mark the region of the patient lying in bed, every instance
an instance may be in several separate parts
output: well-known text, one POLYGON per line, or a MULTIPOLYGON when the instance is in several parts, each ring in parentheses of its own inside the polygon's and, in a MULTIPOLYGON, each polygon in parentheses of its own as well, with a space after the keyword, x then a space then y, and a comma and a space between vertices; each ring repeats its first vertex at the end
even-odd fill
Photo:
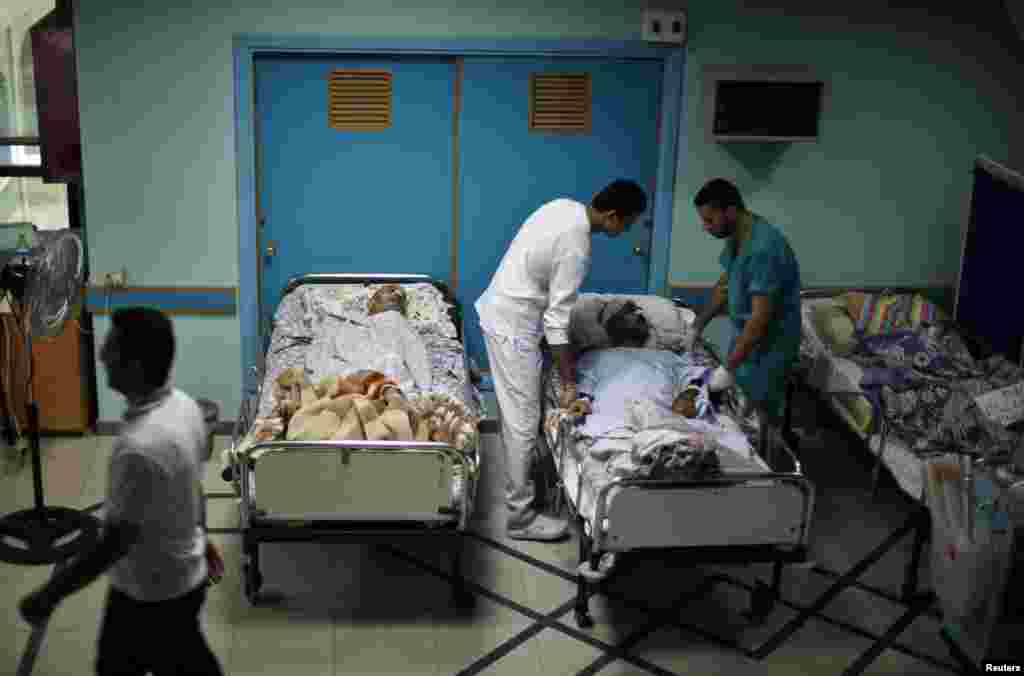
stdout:
POLYGON ((714 474, 716 470, 713 450, 720 446, 748 454, 750 446, 739 427, 727 416, 716 415, 699 380, 708 367, 685 356, 662 350, 619 348, 589 351, 581 356, 578 366, 580 392, 591 400, 592 412, 577 427, 576 435, 589 443, 588 455, 592 459, 608 462, 607 470, 621 476, 649 476, 663 474, 714 474))
POLYGON ((431 366, 425 343, 406 318, 407 298, 401 285, 389 284, 379 288, 369 299, 367 324, 330 319, 320 326, 306 361, 307 371, 315 382, 331 375, 348 375, 361 371, 374 371, 382 373, 396 382, 405 393, 417 391, 428 392, 431 388, 431 366))

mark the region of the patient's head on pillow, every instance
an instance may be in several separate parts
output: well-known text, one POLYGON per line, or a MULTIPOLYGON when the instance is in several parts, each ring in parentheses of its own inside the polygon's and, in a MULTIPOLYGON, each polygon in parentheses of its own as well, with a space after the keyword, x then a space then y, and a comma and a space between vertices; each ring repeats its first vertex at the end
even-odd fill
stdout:
POLYGON ((386 284, 375 291, 369 299, 368 309, 368 313, 372 315, 387 311, 396 311, 405 316, 408 303, 404 289, 399 284, 386 284))
POLYGON ((617 310, 605 319, 605 330, 613 347, 644 347, 650 335, 650 325, 638 306, 632 301, 627 301, 617 310))

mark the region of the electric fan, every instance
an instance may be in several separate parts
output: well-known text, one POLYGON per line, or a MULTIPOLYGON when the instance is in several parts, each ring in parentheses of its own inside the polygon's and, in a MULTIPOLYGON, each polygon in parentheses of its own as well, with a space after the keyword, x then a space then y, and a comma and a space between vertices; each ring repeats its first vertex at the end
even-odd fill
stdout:
POLYGON ((79 510, 45 505, 40 445, 39 410, 32 384, 32 338, 52 338, 60 334, 82 292, 84 253, 80 237, 71 230, 37 233, 40 243, 36 248, 9 261, 0 273, 0 288, 7 293, 20 330, 24 330, 29 373, 27 423, 33 474, 35 507, 0 517, 0 560, 17 564, 47 564, 62 561, 94 543, 98 533, 98 522, 94 517, 79 510))

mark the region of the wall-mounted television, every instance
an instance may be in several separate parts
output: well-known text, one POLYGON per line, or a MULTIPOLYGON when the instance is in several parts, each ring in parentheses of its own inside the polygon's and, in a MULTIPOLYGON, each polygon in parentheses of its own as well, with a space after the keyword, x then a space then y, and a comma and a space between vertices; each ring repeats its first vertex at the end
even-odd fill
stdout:
POLYGON ((707 129, 713 142, 789 142, 816 141, 821 135, 820 125, 826 83, 807 70, 793 67, 734 67, 707 68, 705 82, 707 97, 707 129))

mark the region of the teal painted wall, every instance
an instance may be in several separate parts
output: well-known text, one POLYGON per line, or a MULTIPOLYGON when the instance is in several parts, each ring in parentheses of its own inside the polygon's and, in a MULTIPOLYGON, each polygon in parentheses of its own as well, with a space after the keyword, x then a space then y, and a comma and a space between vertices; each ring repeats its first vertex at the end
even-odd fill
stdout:
POLYGON ((789 237, 799 259, 804 285, 954 285, 958 273, 962 227, 971 190, 973 159, 980 153, 1008 163, 1023 110, 1019 38, 1013 34, 994 35, 988 27, 973 27, 965 19, 930 16, 927 10, 871 10, 872 3, 844 3, 843 9, 861 13, 843 18, 816 17, 800 11, 784 13, 724 2, 691 3, 686 84, 686 139, 680 171, 672 243, 671 282, 682 285, 714 281, 721 272, 716 260, 722 245, 702 232, 691 200, 706 179, 721 175, 736 181, 749 207, 780 226, 789 237), (786 144, 718 144, 708 141, 701 69, 707 65, 811 65, 828 86, 818 142, 786 144))
MULTIPOLYGON (((686 114, 683 121, 670 281, 700 283, 715 277, 715 246, 699 230, 689 201, 706 176, 733 175, 747 193, 751 206, 782 224, 793 239, 809 282, 889 283, 955 276, 959 226, 972 155, 981 150, 1006 161, 1008 116, 1016 104, 992 96, 992 84, 960 85, 1009 69, 1012 57, 987 47, 985 56, 959 57, 957 44, 981 40, 982 29, 960 28, 920 11, 901 18, 902 25, 941 32, 936 39, 891 34, 889 23, 847 29, 838 21, 775 15, 716 0, 690 3, 686 114), (832 80, 832 97, 821 144, 728 152, 704 140, 696 70, 703 64, 748 63, 813 63, 832 80), (884 238, 890 250, 873 259, 865 242, 884 238), (939 47, 938 56, 909 49, 939 47), (906 188, 890 182, 907 178, 906 188)), ((322 33, 363 37, 514 38, 638 38, 642 3, 611 0, 446 2, 431 6, 408 0, 383 8, 375 1, 273 3, 220 0, 179 9, 169 3, 79 0, 77 42, 90 263, 95 276, 127 266, 130 286, 233 286, 238 284, 238 238, 231 37, 244 32, 322 33)), ((240 402, 238 319, 186 317, 174 321, 180 343, 174 382, 192 394, 221 402, 224 417, 233 417, 240 402)), ((100 375, 100 420, 118 419, 124 406, 100 375)), ((110 324, 100 316, 95 323, 100 341, 110 324)))

